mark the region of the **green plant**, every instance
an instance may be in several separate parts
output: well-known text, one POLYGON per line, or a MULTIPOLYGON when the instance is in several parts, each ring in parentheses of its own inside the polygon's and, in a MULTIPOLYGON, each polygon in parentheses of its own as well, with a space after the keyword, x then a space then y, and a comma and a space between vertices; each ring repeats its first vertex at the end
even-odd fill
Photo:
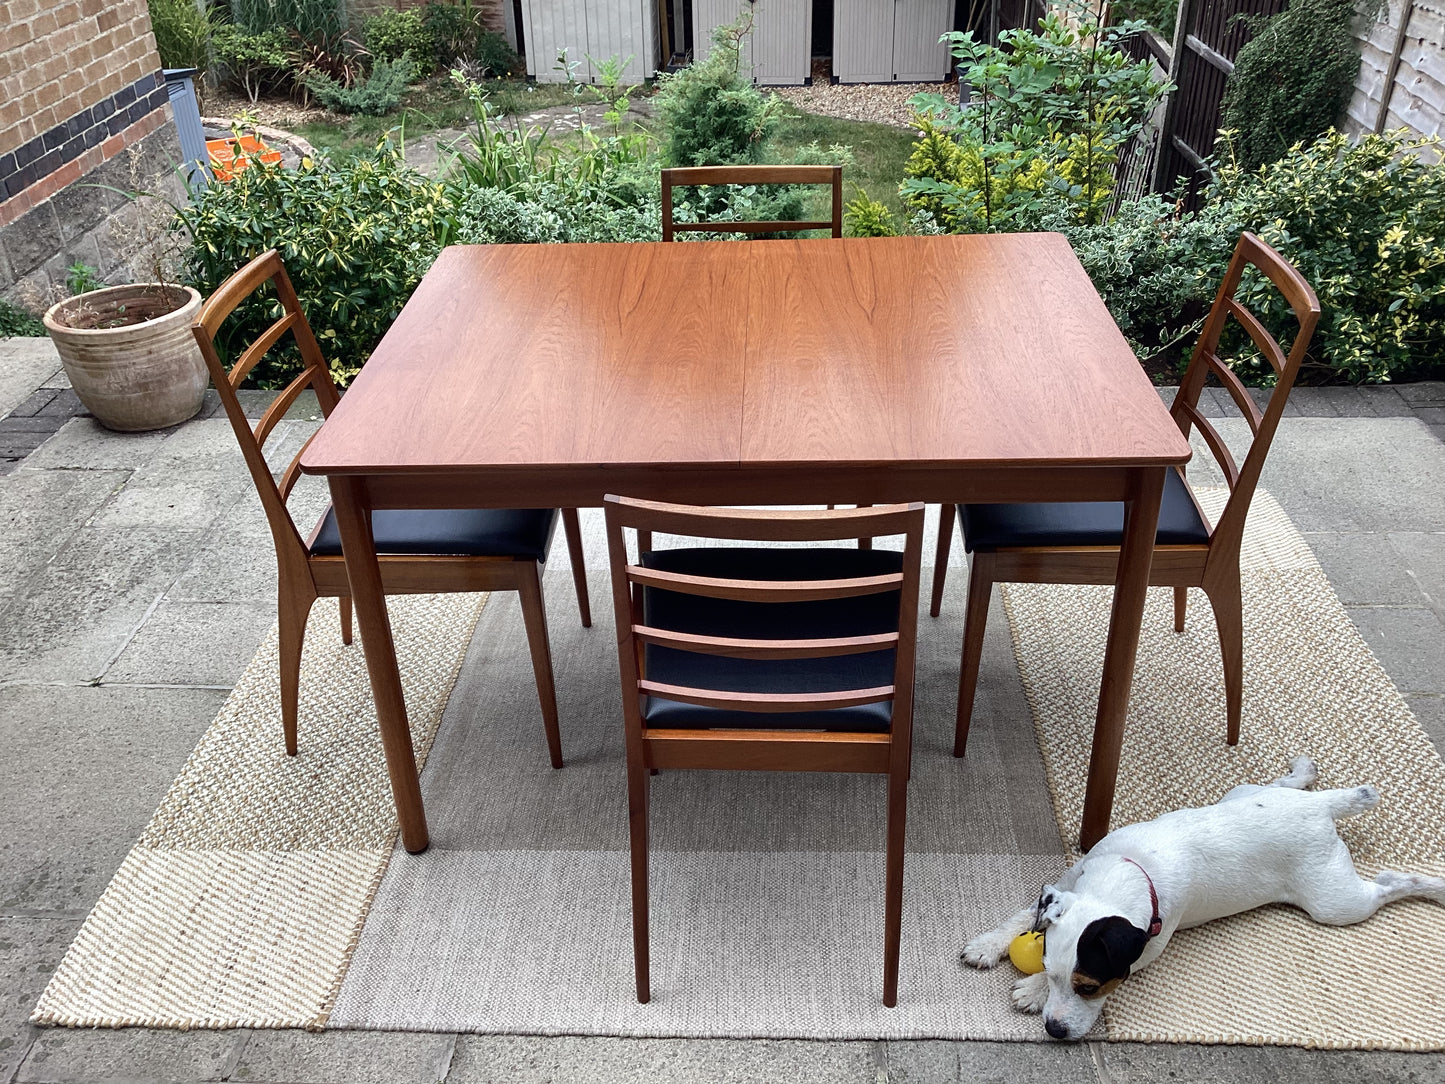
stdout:
POLYGON ((516 68, 519 58, 504 36, 495 32, 484 30, 478 34, 472 58, 489 74, 496 77, 506 76, 516 68))
POLYGON ((230 0, 231 21, 251 34, 263 34, 271 31, 294 32, 302 38, 308 40, 323 36, 338 34, 346 29, 340 0, 230 0))
POLYGON ((4 298, 0 298, 0 338, 9 337, 44 337, 47 333, 43 320, 4 298))
POLYGON ((1360 66, 1360 47, 1352 29, 1359 0, 1292 0, 1286 9, 1271 18, 1249 20, 1255 36, 1239 51, 1223 97, 1221 127, 1234 131, 1233 153, 1244 168, 1251 169, 1276 160, 1295 144, 1310 142, 1335 123, 1349 101, 1360 66))
POLYGON ((281 80, 292 61, 289 38, 284 30, 278 28, 260 32, 250 32, 237 24, 222 24, 216 28, 212 39, 216 59, 226 67, 232 80, 240 84, 253 104, 257 102, 261 93, 281 80))
POLYGON ((72 297, 73 296, 104 288, 107 284, 100 279, 98 269, 77 259, 66 268, 66 287, 72 297))
POLYGON ((920 141, 902 188, 906 201, 955 233, 1017 228, 1056 196, 1064 197, 1082 222, 1100 222, 1109 207, 1118 156, 1139 131, 1146 115, 1168 88, 1153 79, 1151 62, 1134 62, 1119 47, 1123 38, 1143 28, 1135 21, 1100 27, 1100 12, 1072 5, 1067 17, 1051 10, 1035 32, 1021 29, 1002 33, 999 47, 977 41, 968 33, 947 35, 972 95, 964 108, 936 94, 920 94, 911 100, 922 116, 920 141))
POLYGON ((368 52, 347 30, 328 33, 318 33, 308 38, 297 35, 290 74, 295 85, 305 90, 309 79, 316 76, 324 76, 347 88, 353 87, 361 80, 364 73, 363 60, 368 52))
POLYGON ((213 8, 208 5, 201 7, 193 0, 147 0, 150 20, 162 66, 166 68, 194 68, 201 77, 209 70, 211 37, 216 21, 213 8))
POLYGON ((422 12, 415 8, 406 10, 386 9, 366 21, 363 26, 363 37, 367 50, 379 60, 395 60, 406 54, 410 55, 420 71, 423 64, 430 64, 437 51, 437 39, 424 20, 422 12))
POLYGON ((1179 0, 1126 0, 1126 2, 1116 5, 1116 14, 1124 18, 1142 21, 1167 40, 1172 40, 1176 26, 1179 0))
POLYGON ((853 237, 873 237, 894 236, 898 232, 891 213, 882 202, 870 198, 863 189, 858 188, 856 198, 845 205, 844 212, 845 235, 853 237))
MULTIPOLYGON (((207 295, 251 258, 275 247, 287 265, 307 316, 326 354, 333 377, 343 386, 353 377, 391 323, 442 246, 450 240, 455 219, 450 190, 407 167, 398 148, 386 141, 371 152, 335 164, 323 155, 292 170, 255 161, 227 183, 209 185, 192 204, 179 209, 179 224, 190 236, 188 259, 191 284, 207 295)), ((223 329, 223 356, 235 357, 234 346, 253 341, 280 312, 274 299, 246 303, 223 329)), ((259 387, 281 386, 296 370, 298 358, 283 353, 263 360, 249 379, 259 387)))
POLYGON ((308 75, 305 85, 323 106, 336 112, 380 116, 390 112, 400 104, 414 71, 409 55, 404 54, 396 60, 377 59, 367 80, 352 87, 347 87, 323 74, 308 75))
MULTIPOLYGON (((1445 168, 1438 138, 1411 139, 1404 132, 1370 135, 1356 143, 1332 129, 1312 143, 1291 149, 1281 160, 1256 171, 1245 170, 1237 160, 1225 159, 1206 195, 1208 202, 1226 207, 1234 219, 1280 251, 1311 282, 1321 302, 1322 314, 1309 362, 1309 377, 1357 382, 1420 378, 1445 372, 1445 168)), ((1240 296, 1273 326, 1286 322, 1282 299, 1264 284, 1246 282, 1240 296)), ((1273 375, 1266 365, 1244 363, 1245 370, 1266 381, 1273 375)), ((1227 152, 1232 134, 1224 133, 1227 152)))

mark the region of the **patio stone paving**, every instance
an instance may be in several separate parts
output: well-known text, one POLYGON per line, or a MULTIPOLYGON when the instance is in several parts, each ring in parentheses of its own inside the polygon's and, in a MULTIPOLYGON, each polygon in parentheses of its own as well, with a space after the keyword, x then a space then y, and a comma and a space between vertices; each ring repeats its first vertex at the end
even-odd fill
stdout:
MULTIPOLYGON (((0 1082, 253 1081, 258 1084, 399 1081, 773 1082, 1074 1081, 1127 1084, 1144 1081, 1420 1081, 1445 1079, 1445 1055, 1162 1045, 660 1040, 381 1033, 94 1031, 31 1028, 26 1018, 64 950, 245 665, 273 614, 275 582, 270 537, 229 429, 210 398, 199 419, 157 434, 111 435, 78 410, 48 340, 0 340, 0 682, 0 714, 7 740, 0 775, 0 856, 0 1082)), ((1298 389, 1262 481, 1300 526, 1361 630, 1438 745, 1445 743, 1445 383, 1388 388, 1298 389)), ((287 415, 277 456, 287 458, 316 425, 315 403, 302 401, 287 415)), ((571 606, 565 547, 558 545, 547 571, 552 599, 571 606)), ((598 517, 587 515, 587 547, 595 571, 605 550, 598 517)), ((315 485, 299 493, 303 522, 326 498, 315 485)), ((951 605, 961 605, 965 576, 950 576, 951 605)), ((1228 405, 1211 393, 1206 413, 1229 418, 1228 405)), ((1243 438, 1243 423, 1221 425, 1231 443, 1243 438)), ((248 411, 270 396, 248 396, 248 411)))

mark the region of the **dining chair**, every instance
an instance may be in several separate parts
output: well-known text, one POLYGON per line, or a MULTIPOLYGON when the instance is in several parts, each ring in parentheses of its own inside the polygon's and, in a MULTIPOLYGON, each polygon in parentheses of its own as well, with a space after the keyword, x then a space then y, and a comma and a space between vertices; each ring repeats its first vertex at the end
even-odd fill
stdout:
MULTIPOLYGON (((1213 609, 1223 659, 1228 745, 1238 742, 1243 688, 1243 627, 1240 554, 1247 512, 1268 452, 1320 314, 1319 301, 1307 280, 1274 249, 1246 231, 1236 246, 1170 411, 1186 439, 1196 426, 1225 476, 1230 495, 1216 523, 1210 525, 1180 469, 1167 472, 1149 584, 1174 588, 1174 628, 1184 631, 1189 587, 1203 588, 1213 609), (1217 355, 1227 317, 1234 317, 1278 378, 1262 412, 1234 372, 1217 355), (1260 320, 1234 296, 1248 267, 1259 270, 1286 299, 1298 324, 1288 356, 1260 320), (1253 441, 1240 467, 1222 438, 1199 409, 1200 394, 1211 374, 1226 389, 1248 423, 1253 441)), ((996 582, 1114 584, 1123 533, 1123 502, 1027 503, 956 505, 966 550, 971 552, 954 753, 963 757, 974 699, 992 585, 996 582)), ((946 503, 940 523, 930 614, 939 615, 956 507, 946 503)))
MULTIPOLYGON (((336 517, 330 505, 307 537, 301 537, 286 504, 300 475, 298 450, 277 482, 264 455, 264 444, 291 405, 308 387, 314 391, 324 417, 339 404, 339 395, 279 254, 274 249, 257 257, 226 280, 204 304, 192 328, 256 486, 274 540, 278 570, 278 620, 283 732, 288 755, 296 755, 300 666, 308 616, 316 597, 339 597, 343 643, 352 641, 350 590, 336 517), (289 330, 305 366, 252 425, 236 393, 241 382, 289 330), (270 283, 283 314, 241 353, 228 372, 215 347, 215 337, 227 318, 242 302, 270 283)), ((384 592, 394 594, 514 590, 519 593, 552 765, 562 767, 560 735, 539 566, 547 556, 558 513, 542 509, 381 510, 371 515, 384 592)), ((590 627, 590 611, 576 509, 561 511, 569 546, 582 623, 590 627)))
POLYGON ((648 834, 650 773, 663 768, 883 773, 887 775, 883 1004, 896 1005, 901 921, 906 797, 910 758, 916 628, 923 526, 922 504, 828 511, 702 508, 608 496, 604 502, 622 684, 628 790, 636 993, 639 1003, 650 1001, 648 834), (904 535, 904 551, 823 547, 768 548, 710 545, 639 552, 637 562, 630 561, 623 529, 656 531, 708 540, 818 543, 867 536, 904 535))
POLYGON ((772 232, 829 229, 833 238, 842 238, 843 207, 841 166, 813 165, 708 166, 667 168, 661 170, 662 194, 662 241, 674 241, 676 232, 768 233, 772 232), (831 186, 831 219, 827 221, 716 221, 674 223, 673 187, 754 184, 806 184, 831 186))

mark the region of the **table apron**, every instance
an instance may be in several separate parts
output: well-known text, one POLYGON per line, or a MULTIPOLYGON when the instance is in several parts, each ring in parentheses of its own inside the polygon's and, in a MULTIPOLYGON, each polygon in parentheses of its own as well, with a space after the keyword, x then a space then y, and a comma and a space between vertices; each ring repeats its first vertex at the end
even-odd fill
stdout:
POLYGON ((1129 500, 1141 477, 1162 468, 1112 465, 1095 467, 888 468, 834 466, 827 469, 691 470, 668 467, 615 469, 506 469, 405 474, 395 473, 360 475, 371 508, 597 507, 608 492, 637 498, 697 504, 878 504, 913 501, 936 503, 983 503, 1129 500))

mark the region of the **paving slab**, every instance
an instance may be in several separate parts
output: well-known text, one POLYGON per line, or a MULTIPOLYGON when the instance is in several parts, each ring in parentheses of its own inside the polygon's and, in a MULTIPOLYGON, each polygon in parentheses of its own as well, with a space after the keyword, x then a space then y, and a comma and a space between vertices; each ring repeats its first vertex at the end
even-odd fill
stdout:
POLYGON ((237 1046, 245 1038, 235 1032, 200 1031, 188 1032, 153 1029, 47 1029, 40 1031, 15 1077, 17 1084, 93 1084, 98 1081, 179 1084, 227 1080, 237 1046))
POLYGON ((1445 620, 1445 533, 1393 532, 1388 535, 1389 545, 1400 558, 1404 571, 1429 606, 1445 620))
POLYGON ((33 913, 82 917, 92 906, 151 817, 176 774, 226 698, 223 691, 31 685, 0 687, 0 718, 7 720, 6 755, 0 762, 0 844, 0 914, 33 913))
POLYGON ((205 529, 228 507, 254 488, 240 448, 229 423, 223 419, 193 421, 165 433, 130 477, 123 491, 95 518, 97 527, 172 527, 182 529, 205 529))
POLYGON ((97 680, 128 642, 200 544, 200 532, 154 528, 123 530, 83 527, 33 577, 25 593, 16 595, 0 609, 0 680, 86 682, 97 680))
POLYGON ((1096 1079, 1089 1044, 922 1041, 891 1041, 886 1044, 887 1082, 891 1084, 1009 1084, 1028 1082, 1091 1082, 1096 1079))
MULTIPOLYGON (((1347 605, 1388 605, 1421 606, 1429 603, 1419 581, 1413 577, 1391 544, 1391 535, 1375 532, 1306 532, 1304 538, 1319 560, 1341 601, 1347 605)), ((1402 538, 1415 538, 1415 534, 1403 534, 1402 538)))
POLYGON ((242 1050, 230 1080, 276 1084, 433 1084, 445 1078, 456 1039, 452 1034, 345 1031, 314 1033, 296 1030, 254 1032, 242 1050))
POLYGON ((40 386, 54 377, 61 367, 60 359, 51 340, 47 338, 12 338, 0 339, 0 417, 10 414, 13 409, 22 403, 40 386))
POLYGON ((1445 697, 1437 696, 1418 695, 1407 698, 1407 703, 1431 739, 1440 755, 1445 756, 1445 697))
POLYGON ((871 1042, 830 1042, 787 1040, 704 1040, 502 1036, 459 1036, 446 1084, 560 1084, 585 1081, 589 1084, 653 1084, 658 1081, 694 1081, 712 1084, 777 1084, 791 1082, 814 1084, 875 1084, 884 1079, 883 1044, 871 1042))
POLYGON ((1386 1052, 1317 1051, 1286 1047, 1197 1046, 1193 1045, 1099 1043, 1103 1069, 1101 1079, 1117 1084, 1139 1084, 1166 1080, 1173 1084, 1266 1084, 1277 1081, 1307 1081, 1311 1084, 1384 1084, 1390 1082, 1417 1084, 1445 1079, 1445 1055, 1386 1052))
POLYGON ((0 596, 20 594, 30 580, 129 478, 129 471, 35 471, 22 468, 0 479, 0 522, 7 526, 0 534, 0 596))
POLYGON ((133 469, 139 467, 149 458, 173 430, 164 430, 136 433, 119 433, 106 429, 89 416, 72 419, 27 458, 25 464, 28 468, 109 469, 133 469))
POLYGON ((1435 613, 1426 608, 1351 607, 1348 614, 1401 692, 1407 696, 1418 693, 1445 694, 1445 625, 1435 613))
POLYGON ((175 602, 167 598, 151 614, 116 661, 102 676, 103 683, 165 684, 232 687, 254 657, 257 647, 277 617, 275 602, 175 602))
POLYGON ((27 1023, 32 1009, 81 923, 80 917, 58 918, 8 915, 0 918, 0 1009, 0 1081, 9 1081, 27 1053, 32 1040, 43 1032, 27 1023))

